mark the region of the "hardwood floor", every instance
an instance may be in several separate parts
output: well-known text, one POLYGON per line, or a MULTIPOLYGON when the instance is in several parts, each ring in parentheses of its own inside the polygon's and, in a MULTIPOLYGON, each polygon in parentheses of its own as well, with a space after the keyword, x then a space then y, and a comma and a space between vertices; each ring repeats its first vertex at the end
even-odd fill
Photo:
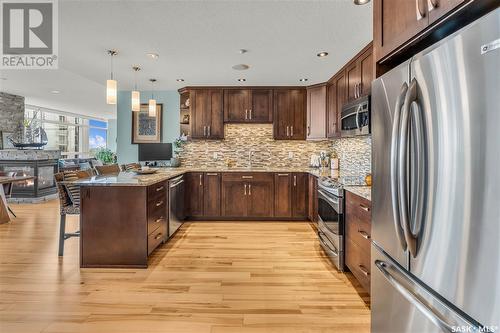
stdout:
MULTIPOLYGON (((172 241, 160 247, 153 255, 148 269, 79 269, 78 250, 78 238, 67 240, 64 258, 57 258, 58 216, 58 201, 34 205, 11 205, 18 217, 8 224, 0 225, 0 332, 44 333, 97 332, 194 332, 198 333, 255 332, 279 333, 316 332, 369 332, 370 312, 362 297, 367 297, 351 274, 339 274, 328 261, 320 247, 312 225, 308 223, 244 222, 206 222, 186 223, 172 241)), ((78 217, 72 216, 67 218, 69 231, 77 226, 78 217)))

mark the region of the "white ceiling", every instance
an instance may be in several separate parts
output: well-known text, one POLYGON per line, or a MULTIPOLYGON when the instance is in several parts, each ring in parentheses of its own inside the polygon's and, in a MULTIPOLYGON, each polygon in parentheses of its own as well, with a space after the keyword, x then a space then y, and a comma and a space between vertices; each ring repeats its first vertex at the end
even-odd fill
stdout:
POLYGON ((119 53, 114 60, 114 70, 119 90, 133 89, 134 76, 131 66, 138 63, 142 68, 138 76, 139 90, 150 90, 149 77, 157 78, 156 90, 175 90, 185 85, 300 85, 299 78, 309 78, 307 85, 325 81, 372 39, 372 5, 355 6, 351 0, 255 1, 240 0, 214 1, 117 1, 59 0, 59 70, 3 70, 0 90, 26 96, 26 103, 72 112, 107 118, 115 118, 116 108, 105 104, 105 81, 109 75, 110 63, 105 49, 117 49, 119 53), (250 64, 250 69, 244 72, 232 70, 232 66, 240 63, 250 64), (158 60, 152 60, 145 55, 149 52, 157 52, 160 56, 158 60), (321 51, 329 51, 329 57, 319 58, 315 55, 321 51), (243 84, 235 80, 242 76, 248 80, 243 84), (249 49, 248 53, 238 54, 240 48, 249 49), (177 83, 176 78, 184 78, 185 82, 177 83), (60 94, 52 94, 51 90, 59 90, 60 94))

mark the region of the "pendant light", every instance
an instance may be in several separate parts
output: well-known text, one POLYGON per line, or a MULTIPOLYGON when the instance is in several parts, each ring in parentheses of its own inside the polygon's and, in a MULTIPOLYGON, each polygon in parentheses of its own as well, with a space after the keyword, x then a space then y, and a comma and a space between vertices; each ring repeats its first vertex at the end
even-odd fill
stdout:
POLYGON ((134 66, 132 67, 135 72, 135 78, 134 89, 131 93, 131 107, 132 111, 140 111, 140 93, 137 88, 137 72, 141 70, 142 69, 138 66, 134 66))
POLYGON ((156 79, 150 79, 151 85, 151 99, 149 99, 149 117, 156 117, 156 101, 154 98, 154 84, 156 81, 156 79))
POLYGON ((118 54, 116 50, 108 50, 108 54, 111 58, 111 73, 110 78, 111 79, 107 80, 106 87, 107 87, 106 92, 106 98, 107 104, 110 104, 115 105, 117 100, 117 82, 113 77, 113 57, 118 54))

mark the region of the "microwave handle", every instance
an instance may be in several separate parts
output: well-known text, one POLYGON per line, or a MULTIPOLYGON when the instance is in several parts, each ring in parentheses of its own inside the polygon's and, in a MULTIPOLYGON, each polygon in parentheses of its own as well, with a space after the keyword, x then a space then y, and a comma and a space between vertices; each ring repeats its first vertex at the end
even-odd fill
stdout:
POLYGON ((359 113, 361 109, 361 105, 359 106, 358 107, 356 111, 356 125, 357 129, 360 129, 359 120, 359 113))

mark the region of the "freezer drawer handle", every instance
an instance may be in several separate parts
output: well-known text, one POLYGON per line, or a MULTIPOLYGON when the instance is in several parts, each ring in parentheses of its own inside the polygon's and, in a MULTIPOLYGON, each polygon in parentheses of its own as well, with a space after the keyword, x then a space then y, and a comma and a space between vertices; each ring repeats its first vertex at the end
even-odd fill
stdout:
POLYGON ((335 256, 338 256, 338 252, 335 248, 333 249, 327 244, 323 237, 323 233, 322 232, 318 232, 318 236, 321 243, 328 248, 331 253, 335 256))
POLYGON ((430 320, 444 331, 447 332, 455 332, 457 327, 468 327, 474 332, 479 332, 480 324, 466 318, 440 300, 429 293, 428 296, 409 289, 407 285, 418 285, 418 283, 411 277, 403 272, 395 266, 382 260, 375 260, 375 264, 380 271, 390 284, 403 296, 419 310, 430 320), (447 310, 446 314, 441 313, 425 299, 432 297, 439 305, 447 310), (400 282, 393 276, 389 270, 396 272, 403 279, 407 281, 404 284, 400 282))
POLYGON ((366 276, 368 276, 366 277, 370 276, 370 274, 366 268, 365 266, 360 264, 361 265, 358 265, 359 270, 366 276))
POLYGON ((369 234, 362 230, 358 230, 358 233, 365 239, 369 240, 371 238, 369 234))

